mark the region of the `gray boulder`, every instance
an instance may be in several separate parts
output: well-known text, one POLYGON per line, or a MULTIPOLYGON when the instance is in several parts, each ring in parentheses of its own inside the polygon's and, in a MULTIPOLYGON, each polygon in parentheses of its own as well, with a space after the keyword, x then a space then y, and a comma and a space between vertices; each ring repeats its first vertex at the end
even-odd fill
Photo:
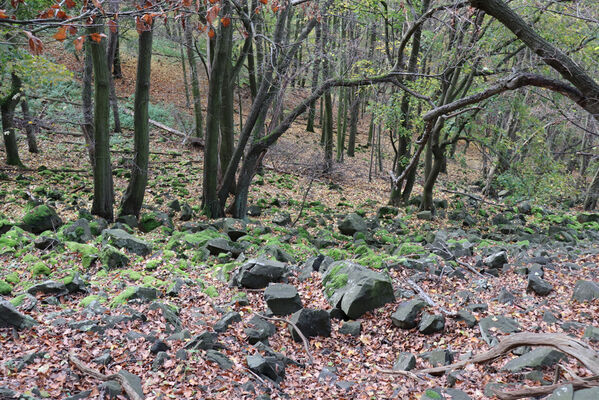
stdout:
POLYGON ((245 334, 246 334, 248 342, 253 345, 259 342, 267 342, 269 337, 275 334, 276 330, 276 326, 265 320, 256 315, 255 315, 250 319, 249 323, 252 327, 243 329, 245 334))
POLYGON ((41 204, 35 207, 25 214, 20 225, 23 230, 36 234, 38 234, 48 230, 56 230, 63 225, 63 222, 54 209, 46 205, 41 204))
POLYGON ((81 243, 85 243, 91 241, 93 238, 88 219, 81 218, 65 227, 62 232, 62 233, 66 240, 81 243))
POLYGON ((243 247, 224 238, 216 238, 208 240, 206 244, 206 249, 213 255, 217 256, 222 253, 231 253, 233 257, 238 257, 243 251, 243 247))
POLYGON ((123 253, 113 246, 107 244, 102 247, 99 258, 104 267, 110 270, 120 268, 126 267, 130 261, 128 257, 123 253))
POLYGON ((47 295, 60 296, 67 294, 69 292, 66 286, 62 281, 58 281, 48 280, 30 287, 26 292, 34 296, 39 293, 47 295))
POLYGON ((291 224, 291 218, 288 212, 282 212, 278 214, 272 219, 273 223, 280 226, 286 226, 290 224, 291 224))
POLYGON ((120 229, 107 229, 103 231, 103 241, 118 248, 124 248, 131 252, 141 256, 145 256, 150 254, 152 250, 151 244, 128 233, 120 229))
POLYGON ((349 319, 357 319, 367 312, 382 306, 387 303, 395 301, 392 283, 390 279, 386 274, 373 271, 363 266, 347 261, 339 261, 331 264, 327 269, 322 278, 322 282, 324 286, 326 295, 331 305, 342 310, 349 319))
POLYGON ((588 301, 592 301, 599 298, 599 286, 595 282, 583 280, 578 280, 573 290, 572 299, 581 302, 588 301))
POLYGON ((221 369, 228 370, 232 368, 234 364, 227 356, 222 353, 212 349, 206 350, 206 352, 204 356, 206 360, 216 363, 221 369))
POLYGON ((220 320, 216 322, 213 328, 215 332, 225 332, 231 324, 241 321, 241 315, 237 312, 232 311, 225 314, 220 320))
POLYGON ((419 332, 425 334, 430 334, 443 331, 445 324, 445 319, 443 315, 435 314, 424 313, 421 319, 419 326, 419 332))
POLYGON ((448 365, 452 363, 454 359, 454 354, 449 350, 442 349, 440 350, 435 350, 428 352, 422 353, 421 357, 426 360, 434 367, 442 365, 448 365))
POLYGON ((572 384, 568 384, 555 389, 553 392, 546 400, 573 400, 574 392, 573 386, 572 384))
POLYGON ((407 352, 403 352, 399 354, 399 355, 393 366, 393 371, 408 371, 414 369, 416 365, 416 357, 411 353, 407 352))
POLYGON ((287 271, 286 265, 277 261, 261 259, 251 259, 239 268, 233 276, 231 281, 231 285, 255 289, 265 288, 270 283, 279 281, 287 271))
POLYGON ((362 217, 355 213, 350 213, 338 224, 338 228, 341 233, 345 235, 352 236, 357 232, 365 232, 368 230, 366 222, 362 217))
POLYGON ((264 298, 269 308, 274 313, 272 314, 282 316, 291 314, 301 309, 302 307, 302 303, 296 288, 292 285, 279 283, 271 283, 264 292, 264 298))
POLYGON ((152 231, 158 227, 163 226, 170 229, 174 229, 172 221, 168 214, 158 211, 151 211, 142 215, 139 222, 139 227, 140 231, 147 233, 152 231))
MULTIPOLYGON (((328 312, 324 310, 302 309, 291 315, 290 321, 296 325, 303 335, 307 338, 319 336, 330 337, 331 331, 331 327, 330 316, 328 312)), ((289 324, 289 329, 295 342, 300 342, 301 338, 297 333, 291 324, 289 324)))
POLYGON ((144 399, 145 397, 142 387, 142 381, 138 376, 131 373, 125 370, 121 369, 117 374, 123 377, 125 381, 127 381, 129 385, 141 399, 144 399))
POLYGON ((539 347, 522 355, 515 359, 511 360, 501 369, 512 372, 518 372, 528 368, 536 369, 536 368, 552 366, 566 358, 564 354, 552 348, 546 347, 539 347))
POLYGON ((496 253, 495 253, 483 259, 483 263, 487 268, 492 269, 501 269, 508 261, 507 257, 507 253, 505 251, 501 251, 496 253))
POLYGON ((253 372, 261 376, 266 377, 277 383, 281 382, 285 376, 285 365, 282 361, 278 360, 274 357, 264 357, 258 354, 252 355, 246 357, 248 368, 253 372))
POLYGON ((550 283, 539 276, 534 274, 530 274, 528 280, 527 291, 531 291, 535 293, 540 296, 545 296, 549 294, 553 290, 553 286, 550 283))
POLYGON ((26 315, 19 312, 10 302, 0 298, 0 328, 8 328, 25 329, 37 324, 32 318, 26 315))
POLYGON ((427 304, 423 301, 419 299, 416 299, 401 303, 395 312, 391 316, 392 324, 403 329, 410 329, 416 327, 417 323, 417 319, 419 315, 422 310, 427 304))
POLYGON ((342 334, 350 335, 355 337, 359 337, 361 333, 362 326, 360 321, 348 321, 343 323, 339 330, 339 333, 342 334))
POLYGON ((574 397, 573 400, 597 400, 599 397, 599 387, 595 387, 591 388, 578 390, 574 393, 574 397))

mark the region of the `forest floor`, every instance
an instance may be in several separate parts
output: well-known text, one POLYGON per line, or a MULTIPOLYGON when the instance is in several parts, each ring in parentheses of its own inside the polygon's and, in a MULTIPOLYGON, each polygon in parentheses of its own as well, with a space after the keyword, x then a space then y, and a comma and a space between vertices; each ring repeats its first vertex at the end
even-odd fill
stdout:
MULTIPOLYGON (((92 194, 92 178, 82 138, 49 133, 39 134, 41 154, 29 154, 21 140, 25 170, 2 169, 0 179, 0 286, 2 297, 37 322, 31 328, 0 330, 0 399, 18 392, 37 399, 104 398, 107 386, 69 361, 70 351, 86 366, 108 375, 124 369, 138 377, 145 399, 251 399, 256 398, 291 399, 480 399, 494 397, 493 389, 510 390, 524 385, 539 386, 554 383, 558 361, 571 376, 589 377, 593 373, 573 359, 541 359, 543 366, 527 365, 511 373, 501 367, 529 349, 517 349, 492 362, 466 366, 444 376, 420 375, 420 379, 380 372, 391 368, 403 351, 415 355, 414 373, 435 363, 444 364, 486 351, 499 340, 515 332, 567 333, 593 345, 599 337, 599 300, 577 301, 572 298, 579 280, 599 282, 599 215, 557 210, 531 201, 531 209, 491 200, 494 205, 437 190, 438 214, 430 221, 413 206, 387 210, 389 154, 384 155, 382 168, 368 178, 371 151, 366 145, 367 120, 361 123, 357 156, 336 164, 330 175, 314 177, 314 167, 320 163, 319 133, 307 133, 301 118, 266 157, 264 175, 255 177, 249 201, 262 212, 230 230, 220 221, 209 221, 199 214, 202 173, 202 151, 180 145, 180 140, 152 127, 151 172, 143 214, 160 218, 158 227, 147 232, 117 224, 150 247, 149 254, 137 255, 131 248, 121 250, 128 264, 114 269, 103 254, 110 235, 95 231, 100 224, 91 219, 92 238, 68 226, 80 217, 89 218, 92 194), (286 322, 276 321, 265 348, 247 342, 252 328, 259 330, 255 315, 268 312, 263 290, 230 285, 231 276, 254 257, 273 257, 287 264, 285 281, 296 288, 304 309, 334 310, 327 297, 331 287, 322 282, 322 271, 311 271, 315 255, 357 262, 389 277, 396 300, 358 317, 361 329, 352 336, 340 328, 347 322, 332 318, 330 336, 311 337, 306 347, 292 339, 286 322), (415 328, 401 329, 390 317, 402 304, 417 297, 417 287, 434 302, 425 311, 436 316, 458 311, 468 312, 475 322, 447 316, 440 332, 422 333, 419 329, 420 315, 415 315, 415 328), (52 206, 66 225, 55 233, 30 234, 15 226, 40 202, 52 206), (270 354, 285 362, 284 372, 252 369, 247 356, 270 354), (367 227, 358 235, 343 235, 337 225, 353 212, 363 217, 367 227), (233 322, 204 347, 192 346, 200 334, 220 330, 224 316, 233 322), (552 290, 542 296, 530 288, 530 274, 541 274, 552 290), (158 298, 127 299, 139 287, 149 287, 158 298), (493 269, 489 258, 505 251, 508 261, 493 269), (220 239, 223 251, 207 250, 215 239, 220 239), (191 221, 175 204, 190 206, 191 221), (50 280, 56 284, 35 287, 50 280), (242 247, 243 256, 233 256, 242 247)), ((173 80, 178 67, 167 58, 155 57, 152 98, 186 112, 181 81, 173 80)), ((452 161, 439 186, 471 192, 480 171, 480 159, 472 147, 461 163, 452 161)), ((113 135, 113 162, 117 205, 127 184, 132 134, 113 135)), ((132 96, 133 59, 124 58, 124 78, 117 82, 119 97, 132 96)), ((62 54, 62 61, 76 72, 81 64, 62 54)), ((568 380, 566 372, 558 377, 560 382, 568 380)), ((301 97, 301 90, 287 98, 301 97)))

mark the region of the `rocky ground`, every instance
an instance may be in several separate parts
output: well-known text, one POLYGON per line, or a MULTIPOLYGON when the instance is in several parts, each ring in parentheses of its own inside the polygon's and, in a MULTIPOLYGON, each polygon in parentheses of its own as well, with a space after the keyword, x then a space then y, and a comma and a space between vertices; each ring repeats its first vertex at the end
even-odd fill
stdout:
MULTIPOLYGON (((65 221, 46 203, 31 209, 20 218, 1 222, 0 323, 2 398, 96 398, 123 396, 122 385, 128 382, 141 398, 247 399, 252 398, 477 399, 494 396, 493 390, 509 391, 524 384, 541 386, 553 383, 557 363, 566 368, 559 381, 568 381, 568 375, 589 376, 593 373, 571 357, 547 347, 519 347, 495 362, 467 365, 442 376, 391 374, 384 370, 417 371, 425 367, 445 365, 488 350, 513 332, 567 333, 592 345, 599 339, 597 267, 599 260, 599 214, 557 215, 527 203, 498 213, 456 198, 451 207, 440 200, 435 221, 427 213, 399 215, 397 208, 381 207, 375 214, 360 207, 342 214, 317 201, 304 206, 306 215, 294 227, 287 211, 299 211, 300 204, 261 201, 253 205, 250 220, 204 221, 184 202, 170 201, 161 208, 145 211, 140 221, 126 217, 111 225, 81 209, 74 221, 65 221), (81 369, 83 365, 105 375, 118 374, 105 381, 81 369), (296 328, 308 339, 304 343, 296 328), (437 229, 443 215, 443 229, 437 229)), ((598 388, 577 390, 574 399, 597 399, 598 388)))

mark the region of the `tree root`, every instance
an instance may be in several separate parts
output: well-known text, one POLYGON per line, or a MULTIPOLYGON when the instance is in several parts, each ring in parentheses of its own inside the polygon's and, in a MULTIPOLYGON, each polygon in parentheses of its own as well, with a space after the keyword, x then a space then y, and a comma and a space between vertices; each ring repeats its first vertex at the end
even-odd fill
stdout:
POLYGON ((84 373, 102 381, 114 380, 118 382, 126 393, 130 400, 144 400, 144 398, 138 395, 138 393, 134 390, 126 379, 122 376, 118 374, 105 375, 87 366, 71 352, 69 352, 68 357, 70 362, 72 363, 80 370, 84 373))
POLYGON ((552 347, 574 358, 591 371, 593 377, 583 378, 569 372, 573 379, 564 383, 556 383, 552 385, 537 387, 524 387, 520 389, 508 391, 494 390, 497 397, 502 400, 514 400, 522 398, 542 396, 550 394, 556 389, 564 385, 572 384, 575 389, 589 388, 599 386, 599 354, 594 348, 579 340, 564 334, 536 333, 525 332, 510 335, 506 337, 490 350, 465 360, 444 366, 422 369, 411 372, 387 370, 377 368, 378 372, 389 374, 400 374, 421 382, 421 376, 426 374, 435 375, 441 375, 446 372, 460 368, 472 363, 486 363, 505 355, 512 349, 522 346, 541 346, 552 347))

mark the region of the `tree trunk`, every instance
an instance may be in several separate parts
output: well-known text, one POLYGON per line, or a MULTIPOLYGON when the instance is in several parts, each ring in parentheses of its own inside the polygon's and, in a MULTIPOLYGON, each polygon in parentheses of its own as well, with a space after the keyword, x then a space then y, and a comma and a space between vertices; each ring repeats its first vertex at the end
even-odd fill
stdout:
POLYGON ((177 31, 178 35, 177 40, 179 44, 181 64, 182 68, 183 77, 185 93, 186 103, 186 107, 189 108, 191 103, 190 98, 188 78, 186 64, 186 60, 184 48, 184 44, 185 40, 182 31, 181 25, 177 22, 177 31))
POLYGON ((324 95, 324 120, 322 129, 324 133, 324 153, 325 171, 329 171, 331 169, 333 162, 333 111, 331 95, 329 91, 324 95))
POLYGON ((222 181, 222 176, 233 155, 234 147, 234 83, 232 67, 233 24, 231 22, 227 27, 223 26, 220 38, 222 42, 219 50, 221 53, 219 57, 222 57, 222 77, 220 124, 220 135, 219 158, 220 162, 219 175, 219 181, 222 181))
POLYGON ((593 179, 587 190, 584 203, 584 210, 589 211, 596 209, 599 201, 599 166, 596 171, 593 179))
POLYGON ((354 99, 350 109, 349 135, 348 139, 347 154, 350 157, 354 157, 355 153, 355 147, 357 131, 357 124, 359 115, 360 101, 360 95, 358 94, 356 89, 354 89, 354 99))
MULTIPOLYGON (((90 41, 94 75, 94 106, 95 163, 94 170, 94 195, 91 213, 104 218, 109 221, 114 220, 113 205, 114 197, 110 155, 109 132, 109 119, 110 111, 109 96, 110 88, 109 69, 106 60, 106 40, 102 39, 100 42, 90 41)), ((88 27, 89 34, 101 33, 101 27, 97 26, 88 27)))
POLYGON ((121 65, 120 48, 120 42, 119 35, 116 35, 116 42, 115 46, 114 59, 112 69, 112 74, 113 78, 117 79, 121 79, 123 77, 121 65))
POLYGON ((94 115, 93 117, 94 110, 92 98, 93 94, 92 86, 93 80, 93 66, 90 41, 88 39, 85 44, 84 66, 82 84, 82 100, 83 122, 81 126, 89 157, 91 167, 94 168, 95 163, 94 115))
POLYGON ((21 108, 23 115, 25 126, 25 130, 27 138, 29 152, 34 153, 39 153, 36 139, 36 135, 34 125, 30 113, 27 100, 26 98, 23 98, 21 102, 21 108))
POLYGON ((14 122, 14 111, 20 100, 21 81, 20 77, 13 72, 11 75, 11 89, 7 96, 1 99, 0 107, 2 123, 2 130, 3 134, 7 160, 7 165, 10 165, 22 167, 23 165, 20 159, 18 151, 18 146, 16 138, 14 122))
MULTIPOLYGON (((120 118, 118 110, 118 102, 113 77, 110 73, 110 68, 113 66, 115 57, 116 47, 118 40, 119 33, 118 28, 118 22, 115 32, 109 30, 108 44, 107 49, 107 64, 109 71, 108 78, 109 76, 110 94, 110 105, 112 110, 114 125, 114 132, 118 133, 122 133, 120 118)), ((119 10, 119 0, 110 0, 110 11, 117 14, 119 10)))
MULTIPOLYGON (((203 193, 203 198, 202 207, 208 218, 216 218, 222 216, 223 212, 219 204, 217 192, 219 161, 219 146, 221 111, 221 94, 223 87, 223 83, 225 63, 231 61, 226 59, 226 45, 222 23, 219 27, 214 48, 213 61, 211 65, 211 69, 209 85, 204 156, 203 193)), ((222 15, 226 15, 230 9, 230 2, 226 0, 223 3, 222 15)))
POLYGON ((134 104, 134 161, 131 172, 131 178, 123 198, 121 205, 120 215, 133 215, 139 218, 140 212, 142 206, 148 179, 149 149, 149 101, 151 77, 151 65, 153 33, 151 29, 139 33, 139 50, 137 68, 137 73, 134 104))
MULTIPOLYGON (((315 91, 318 85, 318 80, 320 72, 320 67, 322 54, 319 51, 315 56, 312 72, 312 78, 311 83, 312 91, 315 91)), ((316 113, 316 100, 311 102, 309 107, 308 114, 307 128, 305 129, 309 132, 314 132, 314 124, 316 113)), ((321 49, 322 49, 320 24, 317 24, 315 30, 315 45, 321 49)))
POLYGON ((194 133, 194 137, 198 138, 202 138, 203 127, 201 101, 201 96, 200 92, 198 72, 192 33, 192 27, 188 18, 186 25, 185 26, 185 44, 187 48, 187 56, 190 68, 192 92, 194 107, 195 126, 194 133))

